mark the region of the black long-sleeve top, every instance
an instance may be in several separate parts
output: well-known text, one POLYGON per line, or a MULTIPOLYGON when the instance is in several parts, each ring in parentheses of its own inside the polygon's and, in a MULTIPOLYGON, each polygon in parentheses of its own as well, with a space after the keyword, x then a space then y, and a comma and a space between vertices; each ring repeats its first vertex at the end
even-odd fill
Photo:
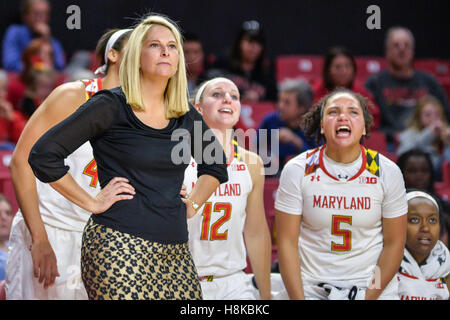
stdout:
POLYGON ((222 148, 216 139, 205 133, 209 129, 199 113, 192 106, 189 112, 178 118, 171 118, 167 127, 160 129, 151 128, 139 120, 126 102, 126 97, 119 86, 111 90, 102 90, 96 94, 69 117, 52 128, 37 141, 30 153, 29 162, 37 178, 44 182, 52 182, 58 180, 66 174, 69 169, 64 163, 64 159, 84 143, 90 141, 97 164, 97 171, 100 184, 103 189, 113 177, 126 177, 137 192, 131 200, 121 200, 115 203, 106 212, 91 215, 94 222, 104 225, 113 229, 153 241, 164 243, 180 243, 188 240, 186 208, 179 195, 187 165, 191 155, 200 162, 198 176, 205 174, 213 176, 222 183, 227 181, 226 159, 222 148), (205 157, 206 149, 211 150, 215 160, 205 157))

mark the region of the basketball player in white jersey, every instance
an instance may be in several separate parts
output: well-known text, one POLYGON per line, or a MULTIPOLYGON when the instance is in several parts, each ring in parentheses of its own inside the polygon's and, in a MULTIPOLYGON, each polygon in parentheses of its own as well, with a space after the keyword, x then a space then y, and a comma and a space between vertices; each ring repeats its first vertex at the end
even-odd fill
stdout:
MULTIPOLYGON (((235 300, 270 299, 270 278, 271 244, 263 203, 264 175, 262 161, 258 155, 240 147, 233 138, 233 127, 239 119, 241 109, 239 91, 233 82, 225 78, 214 78, 200 86, 194 100, 195 106, 221 143, 227 157, 229 182, 221 184, 215 192, 188 222, 189 238, 189 246, 199 276, 204 300, 235 300), (259 297, 255 292, 250 275, 246 275, 243 271, 247 267, 246 252, 247 251, 259 291, 259 297)), ((197 180, 197 165, 193 159, 185 172, 184 184, 188 194, 197 180)))
POLYGON ((386 157, 361 145, 362 139, 370 129, 372 118, 367 106, 367 99, 348 90, 336 90, 324 98, 305 115, 302 125, 306 135, 326 141, 321 147, 305 152, 292 159, 282 171, 275 203, 280 271, 290 299, 398 299, 397 283, 394 277, 402 260, 405 241, 407 205, 403 177, 398 167, 386 157))
POLYGON ((397 277, 399 281, 399 295, 401 300, 448 300, 449 296, 449 291, 448 286, 450 279, 450 254, 448 248, 439 240, 440 226, 439 206, 435 198, 425 191, 415 190, 407 191, 408 206, 407 225, 407 237, 404 255, 397 277))
MULTIPOLYGON (((36 179, 28 163, 28 157, 32 147, 42 134, 67 117, 99 90, 113 88, 120 85, 118 74, 124 46, 131 31, 127 29, 120 30, 116 29, 104 34, 97 45, 97 53, 105 63, 99 70, 106 76, 100 78, 66 83, 56 88, 46 99, 29 120, 18 142, 13 154, 10 166, 13 184, 20 209, 14 218, 10 236, 9 250, 6 269, 6 299, 87 299, 87 295, 81 280, 80 271, 81 242, 82 232, 90 214, 72 203, 57 192, 49 185, 36 179)), ((66 159, 66 164, 70 167, 69 171, 85 190, 94 196, 101 190, 97 180, 96 165, 90 144, 86 143, 66 159)))

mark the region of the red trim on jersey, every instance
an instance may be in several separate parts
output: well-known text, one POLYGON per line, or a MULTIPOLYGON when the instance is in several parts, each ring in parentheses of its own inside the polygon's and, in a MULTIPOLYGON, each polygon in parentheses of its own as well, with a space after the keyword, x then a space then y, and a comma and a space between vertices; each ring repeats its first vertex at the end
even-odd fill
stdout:
MULTIPOLYGON (((364 148, 361 144, 360 146, 362 158, 362 165, 358 172, 352 177, 346 181, 351 181, 355 179, 361 175, 364 171, 366 168, 367 160, 365 156, 365 152, 364 148)), ((319 165, 323 172, 333 179, 337 181, 341 180, 337 178, 330 174, 325 167, 323 160, 323 155, 325 148, 326 144, 325 146, 324 144, 320 150, 319 157, 319 165)))
POLYGON ((417 281, 418 277, 413 276, 406 273, 402 272, 399 271, 400 274, 404 276, 412 279, 416 279, 417 281))
POLYGON ((307 153, 306 158, 309 158, 319 150, 319 147, 314 148, 310 153, 307 153))
POLYGON ((98 86, 99 90, 98 88, 99 92, 101 90, 103 90, 103 86, 102 81, 103 78, 97 78, 98 80, 97 79, 98 86))
MULTIPOLYGON (((413 276, 406 273, 402 272, 399 271, 400 274, 404 276, 409 278, 416 279, 416 280, 420 278, 413 276)), ((440 279, 437 278, 435 279, 424 279, 429 282, 434 282, 440 279)))

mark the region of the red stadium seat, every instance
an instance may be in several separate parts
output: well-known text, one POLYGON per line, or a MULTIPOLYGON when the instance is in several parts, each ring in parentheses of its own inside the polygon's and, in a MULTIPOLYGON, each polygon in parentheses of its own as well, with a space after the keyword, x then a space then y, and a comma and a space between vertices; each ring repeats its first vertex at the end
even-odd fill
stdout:
POLYGON ((359 57, 355 57, 356 67, 357 65, 357 71, 356 78, 363 83, 366 81, 369 76, 382 70, 386 68, 387 64, 386 60, 381 57, 368 56, 366 57, 361 56, 359 57))
POLYGON ((252 103, 242 102, 239 123, 236 127, 244 129, 254 128, 255 129, 259 128, 260 125, 265 116, 275 111, 277 106, 272 102, 266 101, 268 102, 262 102, 252 103))
POLYGON ((387 147, 386 134, 381 131, 372 131, 374 132, 370 132, 370 138, 365 140, 364 139, 364 144, 366 147, 382 153, 382 154, 387 153, 388 149, 387 147))
POLYGON ((285 56, 278 56, 276 59, 276 76, 277 82, 281 82, 286 79, 303 78, 311 84, 312 83, 321 78, 322 69, 323 63, 323 59, 321 56, 307 55, 289 55, 285 56))
POLYGON ((397 155, 388 151, 386 136, 382 131, 374 131, 370 132, 370 138, 365 140, 364 141, 364 146, 371 149, 379 152, 391 160, 395 162, 396 162, 397 158, 397 155))
POLYGON ((1 282, 0 280, 0 300, 6 300, 6 293, 5 288, 6 280, 2 280, 1 282))
POLYGON ((447 161, 443 163, 442 168, 442 172, 443 182, 445 186, 450 188, 450 161, 447 161))
POLYGON ((433 75, 440 80, 441 79, 450 77, 450 60, 438 59, 418 59, 414 61, 414 65, 415 69, 422 70, 432 74, 433 75))
POLYGON ((448 187, 438 188, 435 183, 435 189, 436 193, 440 195, 444 201, 450 202, 450 187, 448 187))
MULTIPOLYGON (((275 111, 277 106, 272 102, 265 102, 251 103, 243 102, 241 108, 241 112, 240 117, 238 122, 235 126, 235 129, 243 129, 245 136, 245 149, 255 150, 251 149, 256 141, 256 132, 265 116, 275 111), (249 129, 254 129, 253 133, 252 131, 246 131, 249 129)), ((238 142, 242 143, 238 137, 238 142)))
POLYGON ((19 78, 20 74, 17 72, 8 72, 8 94, 7 99, 11 102, 15 109, 20 109, 20 104, 24 94, 25 86, 20 80, 19 78))

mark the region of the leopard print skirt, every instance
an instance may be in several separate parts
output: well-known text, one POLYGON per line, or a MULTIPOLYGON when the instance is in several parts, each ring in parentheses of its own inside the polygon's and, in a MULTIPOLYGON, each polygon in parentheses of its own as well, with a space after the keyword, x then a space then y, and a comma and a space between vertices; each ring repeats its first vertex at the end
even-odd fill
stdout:
POLYGON ((188 243, 176 244, 164 244, 153 242, 97 224, 89 219, 83 234, 81 265, 83 283, 90 299, 97 300, 136 300, 140 299, 161 300, 202 300, 202 294, 196 269, 188 248, 188 243))

